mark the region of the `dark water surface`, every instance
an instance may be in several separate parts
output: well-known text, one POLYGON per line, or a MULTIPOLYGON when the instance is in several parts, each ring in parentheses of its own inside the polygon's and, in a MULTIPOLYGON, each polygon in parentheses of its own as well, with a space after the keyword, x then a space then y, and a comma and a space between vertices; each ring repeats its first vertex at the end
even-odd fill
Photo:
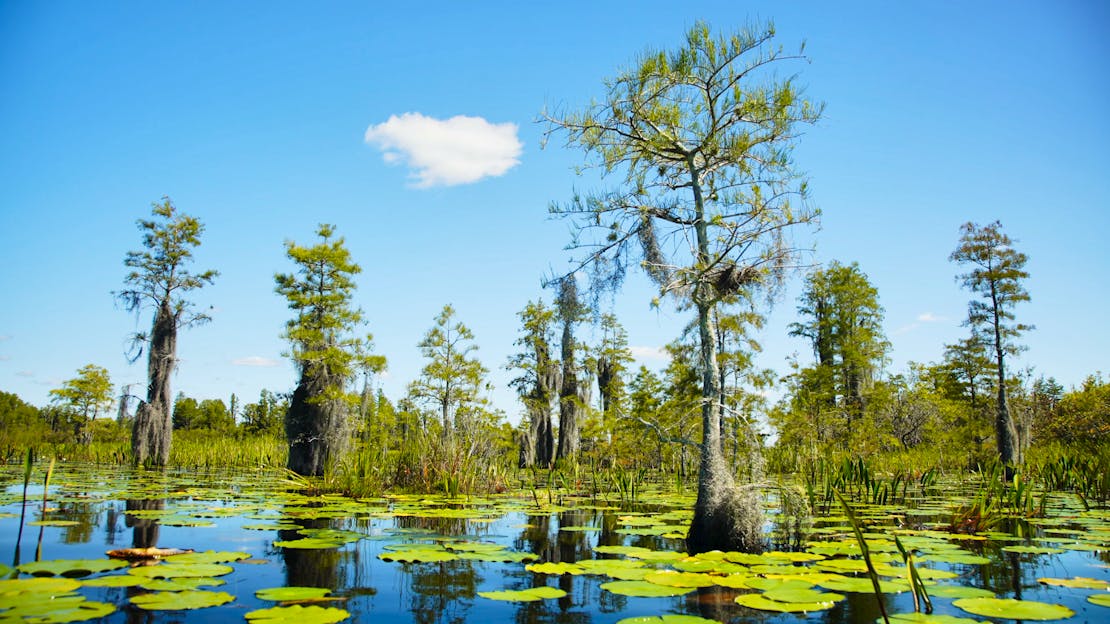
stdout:
MULTIPOLYGON (((103 559, 109 549, 152 546, 247 553, 251 558, 229 563, 234 571, 218 578, 224 585, 203 588, 236 596, 229 604, 196 610, 144 611, 129 602, 147 589, 86 587, 76 590, 88 599, 116 604, 120 609, 99 622, 243 622, 245 613, 277 604, 254 597, 258 589, 286 586, 324 587, 342 600, 318 604, 349 610, 349 622, 610 623, 631 617, 686 613, 724 622, 871 622, 880 616, 874 594, 849 592, 830 609, 801 615, 758 611, 735 604, 735 597, 756 591, 713 586, 675 597, 653 598, 618 595, 600 587, 613 579, 598 575, 546 575, 526 571, 526 563, 461 559, 437 562, 386 561, 380 557, 417 544, 444 546, 464 541, 499 544, 511 552, 532 553, 542 562, 570 562, 619 556, 595 552, 597 546, 636 546, 657 550, 682 550, 684 542, 665 527, 687 524, 691 495, 647 496, 638 507, 620 507, 619 503, 568 497, 548 506, 546 491, 517 497, 476 498, 463 502, 416 496, 352 500, 334 496, 309 496, 291 489, 282 475, 274 472, 162 473, 107 467, 65 465, 55 469, 45 520, 71 522, 68 526, 25 525, 17 548, 22 502, 22 467, 4 466, 0 475, 0 563, 14 566, 38 560, 103 559), (274 543, 304 538, 298 529, 333 529, 357 533, 350 542, 323 549, 285 548, 274 543), (567 591, 565 597, 532 602, 504 602, 480 596, 479 592, 526 589, 546 585, 567 591), (264 528, 280 521, 288 528, 264 528)), ((1044 584, 1037 579, 1082 577, 1110 582, 1110 515, 1104 510, 1085 511, 1068 494, 1050 497, 1050 517, 1029 523, 1013 519, 989 539, 945 538, 966 554, 987 557, 988 563, 921 562, 920 566, 957 574, 936 583, 984 588, 998 596, 1066 605, 1076 613, 1067 622, 1110 622, 1110 608, 1090 604, 1086 598, 1106 589, 1074 589, 1044 584), (1050 553, 1003 551, 1013 545, 1062 550, 1050 553)), ((884 507, 860 507, 871 537, 938 530, 963 490, 949 485, 925 496, 884 507)), ((852 537, 836 507, 797 534, 769 520, 767 527, 771 548, 781 551, 805 549, 808 542, 849 542, 852 537)), ((42 467, 36 465, 24 522, 42 521, 42 467)), ((1013 621, 971 615, 954 606, 952 598, 934 597, 935 613, 988 621, 1013 621)), ((903 614, 914 610, 910 592, 883 595, 888 611, 903 614)), ((84 576, 80 580, 128 573, 125 569, 84 576)), ((814 562, 778 562, 802 570, 814 562)), ((750 565, 774 579, 777 570, 750 565)), ((670 568, 671 560, 647 565, 670 568)))

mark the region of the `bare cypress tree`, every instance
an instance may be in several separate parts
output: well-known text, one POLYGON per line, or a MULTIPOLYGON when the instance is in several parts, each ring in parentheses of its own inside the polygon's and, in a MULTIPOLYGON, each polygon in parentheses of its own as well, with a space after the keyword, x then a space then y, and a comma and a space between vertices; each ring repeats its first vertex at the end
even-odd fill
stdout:
POLYGON ((212 283, 219 273, 213 269, 194 274, 187 269, 192 260, 192 249, 200 245, 200 236, 205 227, 195 218, 178 212, 169 197, 163 197, 161 203, 152 204, 153 220, 138 220, 145 250, 128 252, 124 264, 131 270, 125 278, 126 288, 115 294, 128 311, 137 313, 146 307, 155 310, 151 333, 137 333, 132 342, 137 348, 133 359, 140 357, 145 346, 148 354, 148 386, 146 400, 139 405, 132 431, 133 461, 137 464, 162 466, 168 463, 172 441, 171 407, 173 400, 169 381, 176 366, 177 333, 179 329, 205 323, 211 320, 207 314, 195 312, 192 303, 183 298, 186 293, 212 283))
POLYGON ((630 263, 638 264, 659 287, 661 296, 671 296, 696 310, 700 352, 703 439, 700 448, 698 497, 687 542, 689 552, 762 549, 762 510, 757 491, 737 488, 720 449, 720 391, 715 332, 716 304, 759 287, 774 290, 793 263, 796 251, 787 237, 791 227, 815 221, 817 213, 805 206, 806 184, 789 157, 801 125, 816 122, 822 109, 805 98, 790 79, 777 76, 774 70, 787 60, 805 60, 801 54, 787 54, 773 42, 773 26, 718 37, 702 22, 689 29, 684 45, 673 52, 651 51, 626 71, 607 81, 605 97, 579 112, 547 117, 551 132, 565 131, 568 145, 583 148, 591 164, 618 181, 606 191, 573 198, 569 205, 552 207, 554 213, 575 219, 576 231, 572 247, 584 252, 578 266, 592 268, 595 282, 618 287, 630 263))
POLYGON ((275 274, 276 292, 286 297, 296 316, 289 321, 284 335, 291 343, 291 355, 298 368, 300 377, 286 413, 285 430, 289 446, 288 469, 303 475, 321 476, 329 463, 339 461, 349 448, 352 434, 351 411, 355 408, 347 387, 359 369, 382 371, 385 366, 385 358, 371 355, 372 336, 356 336, 353 330, 364 323, 362 312, 351 304, 355 286, 353 276, 362 270, 351 258, 343 238, 332 238, 335 232, 334 225, 321 224, 316 231, 321 240, 312 247, 300 246, 291 241, 286 242, 287 256, 297 264, 296 274, 275 274))

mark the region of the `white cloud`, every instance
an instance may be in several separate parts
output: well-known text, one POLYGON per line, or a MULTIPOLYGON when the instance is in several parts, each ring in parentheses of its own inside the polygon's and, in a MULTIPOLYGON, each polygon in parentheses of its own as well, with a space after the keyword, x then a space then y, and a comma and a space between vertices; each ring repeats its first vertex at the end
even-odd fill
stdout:
POLYGON ((487 177, 502 175, 519 163, 523 145, 517 136, 518 126, 513 123, 491 123, 480 117, 456 116, 442 121, 414 112, 393 115, 387 121, 368 127, 364 141, 381 148, 386 164, 407 164, 412 170, 416 188, 424 188, 472 183, 487 177))
POLYGON ((931 312, 926 312, 921 314, 917 316, 917 321, 927 323, 942 322, 948 320, 947 318, 942 316, 936 315, 931 312))
POLYGON ((6 341, 12 339, 12 335, 0 335, 0 342, 6 341))
POLYGON ((17 376, 27 378, 32 378, 36 375, 33 371, 22 370, 15 373, 17 376))
POLYGON ((260 367, 275 367, 280 365, 280 361, 275 360, 259 356, 249 356, 247 357, 239 358, 232 361, 232 364, 237 366, 260 367))
POLYGON ((7 355, 0 355, 0 361, 10 361, 11 359, 11 357, 7 355))
POLYGON ((628 348, 635 360, 641 360, 668 362, 671 358, 663 347, 641 346, 631 346, 628 348))

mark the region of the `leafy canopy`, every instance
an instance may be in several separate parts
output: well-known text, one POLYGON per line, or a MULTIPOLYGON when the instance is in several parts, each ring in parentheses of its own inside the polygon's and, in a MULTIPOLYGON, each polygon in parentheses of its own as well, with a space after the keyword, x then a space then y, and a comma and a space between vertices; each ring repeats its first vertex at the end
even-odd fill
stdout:
POLYGON ((192 304, 184 299, 185 293, 212 283, 219 273, 213 269, 195 273, 186 268, 193 260, 192 250, 199 245, 204 226, 194 217, 178 212, 170 198, 164 196, 161 203, 152 204, 153 220, 138 220, 138 225, 143 234, 144 251, 128 251, 123 264, 131 270, 125 278, 126 288, 116 294, 128 311, 137 312, 143 307, 166 308, 172 313, 176 326, 186 326, 211 321, 208 315, 191 311, 192 304))
POLYGON ((372 355, 372 335, 356 336, 355 329, 365 323, 362 311, 353 305, 354 276, 361 272, 361 267, 353 261, 342 237, 335 238, 335 225, 321 224, 317 229, 318 243, 310 247, 302 246, 290 240, 285 243, 287 256, 296 264, 296 272, 275 275, 276 292, 286 298, 295 315, 287 324, 284 336, 291 344, 291 355, 301 372, 313 377, 331 380, 331 392, 341 393, 345 382, 361 369, 377 372, 385 369, 385 357, 372 355))

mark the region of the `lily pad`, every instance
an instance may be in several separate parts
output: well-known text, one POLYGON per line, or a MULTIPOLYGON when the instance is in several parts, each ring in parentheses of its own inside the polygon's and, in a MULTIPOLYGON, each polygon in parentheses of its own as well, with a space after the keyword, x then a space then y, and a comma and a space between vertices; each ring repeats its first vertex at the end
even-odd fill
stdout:
POLYGON ((716 580, 708 574, 699 573, 679 572, 671 570, 663 570, 649 573, 645 576, 643 580, 653 584, 662 585, 670 587, 681 587, 688 588, 709 587, 716 584, 716 580))
MULTIPOLYGON (((917 613, 906 613, 904 614, 893 614, 889 615, 889 620, 891 624, 980 624, 979 620, 949 615, 917 613)), ((877 618, 876 624, 882 624, 882 618, 877 618)))
POLYGON ((133 568, 128 571, 129 574, 146 578, 174 578, 197 577, 213 577, 222 576, 233 572, 233 567, 220 564, 201 564, 163 564, 145 567, 133 568))
POLYGON ((1040 602, 1019 600, 1010 598, 965 598, 954 601, 953 605, 967 612, 977 615, 1006 619, 1029 620, 1050 620, 1070 618, 1076 613, 1065 606, 1040 602))
POLYGON ((307 537, 294 540, 281 540, 272 542, 275 547, 297 549, 333 549, 343 547, 347 542, 341 540, 322 538, 307 537))
POLYGON ((697 616, 678 614, 667 614, 658 616, 646 616, 627 618, 618 621, 616 624, 718 624, 717 620, 713 620, 697 616))
POLYGON ((989 590, 969 586, 949 585, 935 585, 928 588, 927 592, 929 596, 949 598, 977 598, 982 597, 991 598, 996 597, 994 593, 989 590))
POLYGON ((33 601, 22 604, 0 614, 5 622, 33 622, 37 624, 58 624, 91 620, 104 617, 116 611, 115 605, 101 602, 88 601, 84 596, 72 595, 51 600, 33 601))
POLYGON ((82 587, 132 587, 140 585, 148 580, 129 574, 113 575, 84 580, 82 582, 82 587))
POLYGON ((546 586, 539 587, 521 590, 508 590, 498 591, 478 592, 478 595, 485 598, 495 600, 515 602, 530 602, 563 597, 567 595, 565 591, 558 588, 546 586))
POLYGON ((580 575, 586 573, 586 569, 573 563, 557 562, 545 562, 541 563, 527 565, 525 569, 531 572, 540 574, 557 575, 569 574, 572 575, 580 575))
POLYGON ((1071 588, 1087 589, 1110 590, 1110 584, 1106 581, 1091 578, 1081 577, 1075 577, 1070 579, 1050 578, 1038 578, 1038 582, 1046 585, 1059 586, 1071 588))
POLYGON ((127 563, 118 560, 102 559, 86 559, 82 560, 58 560, 31 562, 18 566, 19 571, 35 576, 57 576, 78 577, 127 567, 127 563))
POLYGON ((185 578, 163 579, 148 579, 142 582, 139 586, 150 591, 179 591, 194 590, 204 587, 214 587, 226 584, 222 579, 195 577, 183 577, 185 578))
POLYGON ((410 550, 389 551, 378 554, 379 558, 385 561, 398 561, 414 563, 441 562, 458 560, 459 556, 455 554, 441 550, 434 550, 414 549, 410 550))
POLYGON ((813 603, 836 602, 843 600, 844 595, 830 592, 825 592, 810 588, 778 588, 765 591, 764 595, 766 598, 780 602, 799 603, 813 603))
POLYGON ((330 624, 342 621, 351 616, 346 610, 332 607, 308 606, 294 605, 261 609, 246 613, 244 617, 252 624, 330 624))
POLYGON ((237 561, 250 558, 250 554, 237 551, 213 551, 209 550, 204 552, 192 552, 183 554, 179 554, 165 557, 164 561, 169 564, 216 564, 237 561))
POLYGON ((331 593, 331 590, 325 588, 311 587, 302 587, 294 586, 292 587, 277 587, 261 589, 255 592, 255 596, 263 600, 282 602, 295 601, 312 600, 322 598, 331 593))
POLYGON ((693 587, 671 587, 642 581, 630 580, 619 580, 601 584, 600 588, 616 594, 637 597, 665 597, 682 595, 694 591, 693 587))
POLYGON ((215 592, 200 590, 189 590, 185 591, 159 592, 138 595, 131 598, 131 603, 144 610, 189 610, 213 607, 233 601, 235 597, 227 592, 215 592))
POLYGON ((1091 595, 1087 597, 1087 601, 1091 603, 1099 606, 1106 607, 1110 608, 1110 594, 1104 593, 1098 594, 1091 595))
POLYGON ((753 593, 736 596, 735 602, 743 606, 758 610, 791 613, 802 613, 829 609, 834 606, 835 601, 809 603, 795 602, 783 602, 770 599, 764 594, 753 593))

